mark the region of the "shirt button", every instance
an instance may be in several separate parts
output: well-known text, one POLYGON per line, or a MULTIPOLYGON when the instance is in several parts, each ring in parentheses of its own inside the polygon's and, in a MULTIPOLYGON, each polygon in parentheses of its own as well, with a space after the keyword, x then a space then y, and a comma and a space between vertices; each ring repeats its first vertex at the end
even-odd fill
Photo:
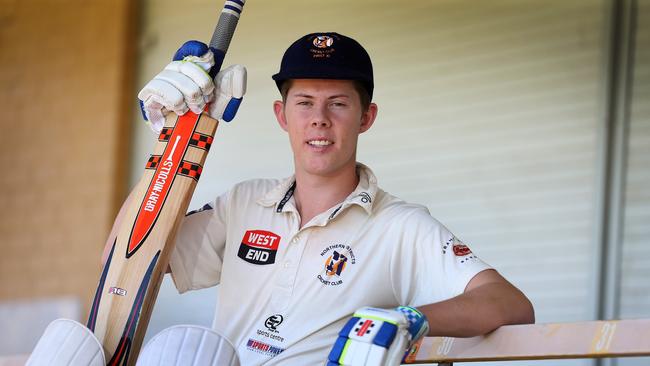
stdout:
POLYGON ((291 244, 297 244, 299 241, 299 237, 295 237, 291 240, 291 244))
POLYGON ((287 261, 285 262, 284 263, 284 268, 289 268, 291 263, 289 262, 291 261, 287 261))

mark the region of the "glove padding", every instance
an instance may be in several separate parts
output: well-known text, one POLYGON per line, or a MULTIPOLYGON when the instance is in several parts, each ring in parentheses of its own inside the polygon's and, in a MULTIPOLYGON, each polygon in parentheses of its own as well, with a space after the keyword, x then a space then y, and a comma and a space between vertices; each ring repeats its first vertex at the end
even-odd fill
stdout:
POLYGON ((197 114, 205 111, 214 119, 230 121, 234 118, 246 90, 246 68, 241 65, 234 65, 220 71, 213 80, 210 75, 215 64, 213 53, 207 45, 198 41, 188 41, 177 51, 172 62, 166 66, 163 70, 144 86, 138 95, 143 115, 145 119, 154 132, 159 133, 164 125, 166 115, 171 112, 181 116, 189 110, 197 114))
POLYGON ((342 329, 328 357, 328 366, 341 365, 368 366, 395 366, 401 364, 407 352, 416 341, 428 332, 429 328, 426 317, 416 309, 411 307, 401 306, 394 309, 384 309, 365 307, 358 310, 342 329))

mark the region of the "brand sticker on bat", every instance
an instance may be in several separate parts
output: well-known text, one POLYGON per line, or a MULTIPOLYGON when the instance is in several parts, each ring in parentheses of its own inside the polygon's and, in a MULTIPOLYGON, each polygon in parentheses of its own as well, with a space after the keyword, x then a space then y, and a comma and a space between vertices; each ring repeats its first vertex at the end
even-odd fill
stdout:
POLYGON ((109 294, 113 294, 121 296, 126 296, 127 292, 126 290, 118 287, 110 287, 108 291, 109 294))
MULTIPOLYGON (((126 254, 127 258, 131 257, 144 242, 151 231, 161 212, 172 187, 175 177, 181 165, 191 137, 198 123, 199 115, 189 112, 179 118, 167 144, 149 184, 134 223, 129 237, 126 254)), ((195 174, 197 179, 200 171, 195 174)))

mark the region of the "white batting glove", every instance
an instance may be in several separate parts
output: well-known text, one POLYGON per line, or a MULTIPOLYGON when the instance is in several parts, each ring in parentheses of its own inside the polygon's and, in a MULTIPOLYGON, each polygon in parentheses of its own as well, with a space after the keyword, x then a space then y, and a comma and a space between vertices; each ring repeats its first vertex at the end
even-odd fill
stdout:
POLYGON ((429 327, 426 317, 416 309, 411 307, 401 306, 394 309, 383 309, 368 307, 358 309, 342 329, 328 357, 328 366, 342 365, 359 366, 396 366, 401 364, 406 353, 419 338, 428 333, 429 327))
POLYGON ((239 65, 234 65, 220 71, 213 80, 210 75, 215 64, 213 52, 204 43, 197 41, 188 41, 177 51, 172 62, 166 66, 163 70, 144 86, 138 95, 143 115, 145 119, 154 132, 159 133, 164 125, 166 115, 171 112, 182 115, 189 111, 199 114, 205 110, 213 118, 220 120, 229 121, 233 119, 241 102, 246 90, 246 67, 239 65))

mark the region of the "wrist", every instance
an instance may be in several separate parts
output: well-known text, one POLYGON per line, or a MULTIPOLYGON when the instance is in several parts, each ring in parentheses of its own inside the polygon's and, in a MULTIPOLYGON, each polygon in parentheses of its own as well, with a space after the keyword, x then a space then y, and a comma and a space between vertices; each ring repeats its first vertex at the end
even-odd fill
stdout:
POLYGON ((409 324, 408 331, 411 336, 411 343, 415 342, 420 338, 424 336, 428 333, 430 328, 428 320, 424 313, 418 309, 414 307, 408 306, 399 306, 395 309, 402 313, 406 318, 409 324))

